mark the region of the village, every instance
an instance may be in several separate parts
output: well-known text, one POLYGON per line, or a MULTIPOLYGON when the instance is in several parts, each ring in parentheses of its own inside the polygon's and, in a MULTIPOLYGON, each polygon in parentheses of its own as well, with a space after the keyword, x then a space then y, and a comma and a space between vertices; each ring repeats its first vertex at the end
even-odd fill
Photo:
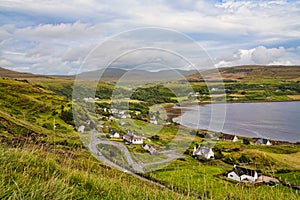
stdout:
MULTIPOLYGON (((99 122, 97 124, 93 121, 87 121, 86 124, 79 126, 77 129, 79 133, 86 133, 86 130, 90 130, 91 124, 99 130, 104 130, 100 138, 105 136, 106 139, 110 141, 117 142, 125 146, 134 148, 141 147, 142 150, 150 155, 157 155, 161 154, 161 151, 165 149, 165 146, 160 145, 155 142, 159 140, 159 136, 155 135, 147 138, 144 134, 139 134, 134 131, 128 129, 116 128, 117 127, 125 127, 128 122, 132 119, 132 115, 138 114, 138 112, 126 112, 114 108, 110 109, 110 108, 103 107, 97 109, 100 111, 97 117, 99 122)), ((217 177, 221 177, 229 180, 259 186, 257 185, 266 184, 270 186, 274 186, 281 183, 279 179, 275 177, 258 173, 257 169, 240 166, 241 163, 232 163, 232 170, 222 174, 216 175, 217 177)), ((239 143, 256 146, 269 146, 276 145, 277 141, 271 141, 265 138, 246 138, 240 139, 237 135, 222 133, 216 134, 202 133, 202 136, 206 137, 215 142, 239 143)), ((202 142, 201 144, 196 144, 190 147, 192 149, 186 154, 201 162, 206 162, 210 160, 220 159, 216 154, 215 150, 214 146, 209 143, 202 142)), ((154 114, 151 114, 148 122, 154 126, 173 126, 174 122, 160 120, 158 116, 154 114)))

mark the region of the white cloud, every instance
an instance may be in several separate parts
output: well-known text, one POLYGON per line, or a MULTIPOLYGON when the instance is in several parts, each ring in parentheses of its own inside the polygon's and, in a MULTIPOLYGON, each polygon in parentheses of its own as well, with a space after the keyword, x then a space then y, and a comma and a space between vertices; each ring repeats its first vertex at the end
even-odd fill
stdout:
POLYGON ((300 57, 292 51, 284 48, 285 47, 273 48, 267 48, 263 46, 259 46, 251 49, 240 49, 230 55, 218 58, 217 61, 216 66, 219 67, 224 67, 242 65, 252 64, 259 65, 296 65, 300 63, 300 57))
POLYGON ((267 49, 267 48, 263 46, 260 46, 255 48, 251 55, 253 61, 258 64, 268 64, 272 62, 273 61, 277 60, 279 58, 283 57, 285 53, 285 49, 283 47, 267 49))
POLYGON ((47 40, 51 39, 58 40, 58 39, 63 40, 69 41, 69 42, 75 39, 86 39, 86 40, 90 39, 91 36, 95 37, 95 36, 99 37, 102 32, 98 27, 85 24, 78 22, 74 22, 76 23, 71 23, 65 24, 67 23, 53 24, 46 24, 40 25, 33 27, 29 27, 18 29, 15 32, 16 35, 28 39, 39 40, 37 39, 47 40))
POLYGON ((4 59, 0 59, 0 67, 9 68, 13 66, 13 65, 14 64, 9 61, 4 59))
MULTIPOLYGON (((204 46, 212 57, 216 57, 217 66, 225 66, 245 64, 272 64, 276 63, 299 64, 300 6, 299 1, 288 1, 284 0, 272 1, 230 1, 178 0, 171 1, 163 0, 146 1, 130 0, 126 1, 120 0, 103 1, 89 0, 85 1, 77 0, 71 2, 58 0, 46 1, 30 1, 13 0, 9 1, 1 1, 0 9, 4 12, 12 12, 21 16, 25 15, 32 16, 25 19, 28 23, 11 19, 0 20, 0 48, 0 59, 5 61, 7 66, 42 73, 64 73, 79 67, 85 57, 95 45, 100 43, 110 36, 129 29, 147 26, 165 27, 177 30, 187 34, 204 46), (265 48, 270 45, 275 48, 265 48)), ((149 59, 169 60, 170 56, 151 52, 151 58, 143 57, 137 52, 119 61, 119 65, 143 64, 149 59)), ((113 43, 111 48, 106 48, 106 53, 118 49, 134 47, 140 38, 138 36, 113 43)), ((194 52, 187 44, 178 42, 174 37, 174 42, 164 44, 166 48, 176 48, 180 52, 184 52, 194 56, 194 52)), ((200 57, 194 61, 209 66, 210 62, 200 57)), ((90 67, 96 66, 102 58, 96 56, 90 67)), ((163 36, 158 34, 156 39, 163 36)))

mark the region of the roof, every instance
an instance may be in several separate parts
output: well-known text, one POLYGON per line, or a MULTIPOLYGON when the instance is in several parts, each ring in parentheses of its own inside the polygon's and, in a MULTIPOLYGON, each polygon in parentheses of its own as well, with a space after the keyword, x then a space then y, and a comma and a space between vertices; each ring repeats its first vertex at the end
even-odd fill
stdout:
POLYGON ((110 131, 110 135, 113 135, 118 134, 118 133, 114 131, 110 131))
POLYGON ((144 148, 142 149, 149 151, 151 153, 157 152, 156 151, 156 149, 151 145, 144 143, 142 147, 144 148))
POLYGON ((233 139, 237 136, 228 134, 223 134, 223 137, 222 135, 221 139, 226 140, 235 140, 233 139))
POLYGON ((256 172, 257 171, 249 169, 238 167, 234 167, 234 170, 233 170, 239 177, 243 175, 248 175, 252 177, 254 177, 256 172))
POLYGON ((256 143, 263 144, 267 144, 269 140, 264 138, 259 138, 254 142, 256 143))
POLYGON ((202 155, 208 155, 209 153, 212 149, 209 147, 203 146, 203 145, 199 147, 198 147, 194 153, 195 154, 199 154, 200 153, 202 155))
POLYGON ((124 135, 124 138, 127 140, 140 139, 141 139, 143 138, 132 133, 126 133, 128 134, 124 135))

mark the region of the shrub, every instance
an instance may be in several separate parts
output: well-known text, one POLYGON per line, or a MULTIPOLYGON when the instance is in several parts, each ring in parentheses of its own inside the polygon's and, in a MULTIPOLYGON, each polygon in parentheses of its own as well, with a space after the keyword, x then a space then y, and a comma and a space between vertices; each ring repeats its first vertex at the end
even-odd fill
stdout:
POLYGON ((247 155, 243 154, 242 154, 240 158, 238 158, 238 162, 241 163, 247 163, 251 162, 251 160, 247 155))

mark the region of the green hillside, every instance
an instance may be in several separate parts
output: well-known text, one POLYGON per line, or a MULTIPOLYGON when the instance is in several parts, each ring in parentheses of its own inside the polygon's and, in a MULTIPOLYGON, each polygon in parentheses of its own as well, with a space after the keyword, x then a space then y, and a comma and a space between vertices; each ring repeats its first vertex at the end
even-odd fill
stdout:
POLYGON ((0 199, 117 199, 156 199, 161 196, 171 199, 181 199, 183 196, 159 187, 108 167, 102 164, 96 159, 83 147, 79 138, 73 127, 66 123, 62 113, 70 110, 70 102, 66 97, 58 95, 53 92, 25 81, 14 80, 5 78, 7 79, 0 79, 0 91, 1 95, 0 104, 0 161, 0 199))
MULTIPOLYGON (((262 173, 278 177, 284 182, 300 185, 300 160, 300 144, 280 143, 271 147, 250 145, 243 142, 234 143, 228 142, 218 142, 213 149, 219 154, 215 160, 198 161, 191 156, 192 149, 196 145, 209 142, 203 134, 211 134, 204 130, 185 130, 196 137, 185 154, 185 158, 178 159, 168 166, 159 170, 144 174, 147 179, 160 184, 155 184, 109 167, 93 157, 83 144, 74 128, 74 124, 72 116, 72 101, 73 81, 70 77, 45 76, 21 73, 0 69, 0 199, 252 199, 299 199, 299 192, 290 188, 281 186, 272 187, 265 185, 258 187, 240 183, 230 182, 220 175, 232 169, 233 164, 245 163, 247 167, 260 170, 262 173)), ((257 66, 225 68, 220 70, 226 79, 225 87, 231 89, 230 94, 249 101, 255 95, 269 95, 273 98, 294 97, 298 96, 299 67, 274 67, 274 74, 270 75, 272 68, 257 66), (279 87, 280 95, 272 95, 279 87)), ((174 103, 179 99, 171 92, 177 90, 184 100, 189 92, 175 80, 168 85, 173 91, 161 85, 148 85, 136 89, 132 96, 133 100, 129 106, 132 116, 131 120, 124 120, 124 127, 153 138, 150 144, 162 146, 167 145, 174 136, 179 126, 173 123, 161 129, 156 125, 147 123, 149 119, 148 115, 149 107, 157 103, 174 103)), ((105 120, 110 114, 102 109, 111 105, 110 95, 115 88, 115 84, 100 82, 97 88, 96 97, 100 98, 96 101, 97 111, 104 121, 105 133, 109 133, 109 128, 118 129, 118 120, 114 121, 105 120)), ((198 74, 188 76, 194 90, 204 94, 208 91, 198 74)), ((82 98, 89 89, 89 79, 82 84, 82 98)), ((130 146, 128 151, 141 153, 145 153, 140 147, 130 146)), ((129 89, 124 87, 117 94, 127 93, 129 89)), ((209 79, 217 86, 213 74, 209 79)), ((259 100, 265 100, 263 96, 259 100)))
POLYGON ((217 80, 217 73, 219 73, 225 82, 236 81, 246 83, 262 83, 267 80, 282 81, 296 81, 300 80, 300 66, 265 66, 248 65, 244 66, 240 66, 230 67, 218 68, 218 70, 206 70, 201 72, 201 75, 198 73, 188 76, 187 77, 188 80, 197 82, 198 81, 203 81, 204 79, 210 81, 217 80))
POLYGON ((198 97, 198 99, 204 102, 209 102, 213 98, 227 99, 225 101, 240 101, 244 102, 261 101, 287 101, 300 100, 300 66, 239 66, 235 67, 221 68, 217 70, 207 70, 200 73, 194 74, 186 77, 193 87, 195 91, 205 95, 205 97, 198 97), (206 82, 211 86, 209 87, 216 89, 215 91, 207 91, 207 87, 206 82), (224 93, 224 92, 226 92, 226 97, 224 93))

